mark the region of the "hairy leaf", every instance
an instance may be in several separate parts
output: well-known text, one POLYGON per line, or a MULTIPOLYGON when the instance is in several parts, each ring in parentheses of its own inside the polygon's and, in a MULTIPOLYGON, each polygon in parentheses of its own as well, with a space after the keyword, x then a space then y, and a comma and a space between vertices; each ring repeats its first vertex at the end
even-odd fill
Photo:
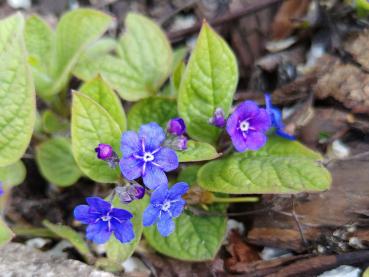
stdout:
POLYGON ((180 162, 190 162, 203 161, 215 159, 220 155, 212 145, 203 142, 199 142, 191 140, 189 140, 187 144, 187 149, 183 151, 176 151, 178 158, 180 162))

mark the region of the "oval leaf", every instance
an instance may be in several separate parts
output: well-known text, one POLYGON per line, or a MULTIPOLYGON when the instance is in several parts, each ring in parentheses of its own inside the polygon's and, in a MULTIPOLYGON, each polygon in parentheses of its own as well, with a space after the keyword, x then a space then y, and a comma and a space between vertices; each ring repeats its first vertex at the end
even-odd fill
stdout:
POLYGON ((7 188, 21 184, 25 180, 26 174, 26 169, 22 161, 20 160, 15 163, 7 166, 5 167, 0 167, 0 180, 5 185, 3 186, 7 188))
POLYGON ((73 157, 71 148, 71 144, 69 140, 65 138, 53 138, 46 141, 42 143, 36 147, 36 160, 39 167, 42 175, 50 182, 56 185, 61 186, 69 186, 75 183, 81 176, 81 172, 78 167, 73 157))
POLYGON ((183 151, 176 151, 179 161, 180 162, 193 162, 210 160, 215 159, 220 156, 220 155, 213 146, 207 143, 199 142, 191 140, 189 140, 187 144, 187 149, 183 151))
POLYGON ((107 57, 101 65, 101 74, 118 92, 123 99, 131 101, 135 101, 149 96, 155 94, 160 87, 168 77, 170 73, 173 57, 172 49, 164 33, 155 22, 141 15, 130 13, 126 18, 125 23, 126 31, 119 41, 118 52, 121 58, 107 57))
POLYGON ((34 89, 30 72, 26 58, 26 53, 23 36, 24 21, 22 15, 18 14, 0 21, 0 81, 0 166, 6 166, 16 162, 24 153, 30 141, 35 121, 35 100, 34 89))
POLYGON ((134 201, 129 204, 121 204, 117 196, 114 200, 114 207, 125 209, 129 211, 134 215, 131 221, 134 227, 135 238, 129 243, 123 244, 117 240, 113 235, 107 244, 106 248, 107 256, 108 258, 117 262, 123 262, 132 255, 135 249, 139 242, 140 242, 143 230, 142 217, 143 212, 147 205, 149 200, 147 196, 143 199, 134 201))
POLYGON ((330 173, 319 162, 322 158, 319 154, 312 151, 295 141, 290 141, 277 137, 271 137, 264 148, 256 152, 250 151, 242 153, 235 153, 226 158, 208 163, 201 168, 198 174, 198 184, 203 188, 209 191, 236 194, 292 193, 311 191, 322 191, 329 188, 331 181, 330 173))
POLYGON ((42 124, 43 130, 47 133, 51 134, 61 132, 68 130, 69 130, 69 123, 65 120, 54 113, 50 110, 46 110, 42 115, 42 124))
POLYGON ((178 109, 179 115, 186 121, 188 133, 192 138, 210 143, 215 143, 221 131, 207 122, 211 118, 216 108, 221 107, 228 116, 231 106, 238 79, 238 72, 237 63, 234 54, 223 39, 211 29, 207 23, 204 23, 181 82, 178 98, 178 109))
POLYGON ((174 232, 167 237, 162 237, 157 230, 155 225, 144 229, 144 234, 146 239, 153 248, 159 252, 166 255, 180 260, 191 261, 203 261, 213 259, 217 253, 223 240, 226 230, 226 218, 221 216, 198 216, 186 214, 183 214, 175 220, 176 228, 174 232))
POLYGON ((96 77, 96 78, 86 83, 81 87, 79 91, 83 93, 95 101, 100 105, 107 111, 120 127, 121 131, 126 129, 126 117, 121 103, 118 97, 105 81, 100 77, 96 77))
POLYGON ((14 234, 4 222, 0 217, 0 247, 4 245, 10 241, 14 236, 14 234))
POLYGON ((85 95, 77 92, 73 92, 72 115, 72 124, 71 128, 72 136, 72 151, 78 165, 82 171, 84 173, 90 178, 98 182, 109 183, 117 181, 120 176, 119 168, 113 169, 109 167, 107 163, 97 158, 94 149, 100 143, 110 144, 118 154, 120 141, 121 131, 118 125, 106 110, 92 99, 85 95))
POLYGON ((130 130, 138 130, 141 125, 146 123, 155 122, 162 126, 165 129, 168 121, 172 118, 177 117, 177 112, 175 108, 176 103, 177 102, 173 99, 162 97, 150 97, 142 100, 133 105, 128 114, 128 125, 130 130))

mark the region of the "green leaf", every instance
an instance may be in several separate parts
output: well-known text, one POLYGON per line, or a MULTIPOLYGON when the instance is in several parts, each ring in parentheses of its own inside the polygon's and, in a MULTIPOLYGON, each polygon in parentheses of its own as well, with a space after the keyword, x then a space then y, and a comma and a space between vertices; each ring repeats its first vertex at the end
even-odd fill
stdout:
POLYGON ((69 126, 68 122, 61 118, 50 110, 46 110, 42 115, 42 124, 43 130, 47 133, 51 134, 66 131, 69 127, 69 126))
POLYGON ((133 105, 128 114, 128 129, 133 130, 138 130, 141 125, 146 123, 155 122, 162 126, 165 129, 168 121, 173 118, 177 117, 177 112, 175 107, 176 103, 174 99, 163 97, 150 97, 142 100, 133 105))
POLYGON ((193 165, 186 166, 182 168, 178 176, 177 181, 178 182, 186 182, 186 183, 191 186, 196 184, 197 178, 197 173, 201 166, 197 164, 193 164, 193 165))
POLYGON ((367 268, 366 269, 364 273, 363 272, 363 277, 369 277, 369 267, 367 268))
POLYGON ((135 101, 155 94, 170 74, 173 56, 170 44, 166 37, 164 32, 159 28, 155 22, 141 15, 130 13, 126 18, 125 23, 126 31, 119 41, 118 53, 121 58, 116 58, 111 56, 106 57, 101 65, 101 74, 118 92, 123 99, 130 101, 135 101))
POLYGON ((49 220, 45 220, 41 223, 51 231, 60 237, 70 242, 83 257, 84 257, 85 261, 90 262, 93 260, 93 256, 90 251, 86 243, 81 235, 71 228, 67 226, 59 224, 54 224, 48 221, 49 220))
POLYGON ((81 176, 81 172, 78 167, 73 157, 72 152, 70 140, 66 138, 59 137, 50 139, 40 144, 36 148, 36 160, 39 167, 42 175, 50 182, 56 185, 61 186, 69 186, 74 184, 81 176))
POLYGON ((292 193, 316 191, 322 191, 328 189, 331 183, 331 178, 330 174, 319 161, 323 159, 319 154, 312 151, 295 141, 290 141, 277 137, 271 137, 263 148, 257 151, 249 151, 242 153, 235 153, 226 158, 208 163, 201 168, 198 174, 198 182, 201 187, 209 191, 236 194, 292 193))
POLYGON ((31 76, 31 73, 26 60, 26 51, 23 38, 24 18, 19 14, 0 20, 0 103, 0 166, 7 166, 19 160, 25 151, 30 141, 35 121, 35 100, 34 89, 31 76))
POLYGON ((52 30, 46 22, 41 18, 35 15, 33 15, 26 20, 25 31, 24 33, 26 46, 29 54, 29 61, 32 66, 33 74, 34 79, 36 88, 41 91, 45 90, 49 86, 51 86, 52 80, 49 75, 52 59, 52 55, 54 47, 54 34, 52 30))
POLYGON ((13 164, 4 167, 0 167, 0 181, 3 182, 5 188, 7 188, 21 184, 25 180, 26 174, 26 169, 22 161, 20 160, 19 160, 13 164))
POLYGON ((0 217, 0 247, 1 247, 10 241, 14 236, 14 234, 10 229, 4 222, 0 217))
POLYGON ((120 176, 119 168, 115 169, 110 168, 106 162, 98 159, 94 150, 100 142, 101 143, 110 144, 117 153, 119 149, 121 133, 122 131, 119 126, 107 111, 103 107, 87 96, 78 92, 73 92, 72 115, 72 124, 71 128, 72 136, 72 148, 74 157, 82 172, 92 179, 98 182, 109 183, 116 182, 120 176))
POLYGON ((86 83, 81 87, 79 91, 83 93, 95 101, 105 109, 116 122, 120 127, 121 131, 126 129, 126 117, 121 103, 118 97, 105 81, 101 77, 97 77, 92 80, 86 83))
POLYGON ((213 146, 207 143, 190 140, 189 140, 187 144, 187 149, 183 151, 176 151, 179 161, 180 162, 193 162, 210 160, 218 158, 220 155, 213 146))
MULTIPOLYGON (((153 248, 159 252, 166 255, 180 260, 191 261, 203 261, 213 259, 217 253, 220 247, 226 232, 226 217, 218 216, 197 216, 184 213, 175 220, 176 227, 174 232, 167 237, 162 237, 157 230, 155 225, 144 229, 144 234, 146 239, 153 248)), ((213 205, 210 210, 213 211, 224 211, 224 205, 213 205)))
POLYGON ((134 201, 129 204, 121 204, 117 196, 114 200, 114 207, 121 208, 130 211, 133 215, 131 221, 134 227, 135 239, 129 243, 123 244, 117 240, 114 236, 111 237, 106 247, 107 255, 108 258, 117 262, 123 262, 132 255, 140 240, 143 232, 142 217, 143 212, 147 205, 149 201, 148 195, 143 199, 134 201))
POLYGON ((110 38, 102 38, 94 43, 88 48, 86 50, 81 56, 78 62, 73 71, 73 75, 84 81, 88 81, 92 79, 97 76, 102 62, 109 53, 116 49, 118 43, 114 39, 110 38))
POLYGON ((81 55, 86 48, 106 31, 112 21, 112 18, 106 14, 92 9, 76 9, 63 15, 57 27, 55 35, 55 48, 50 77, 53 81, 51 86, 44 91, 40 91, 42 96, 47 97, 54 95, 61 91, 67 83, 70 74, 77 63, 81 55))
POLYGON ((236 59, 233 53, 224 40, 217 34, 204 22, 195 47, 192 53, 180 86, 178 98, 178 109, 179 115, 186 121, 188 134, 194 139, 210 143, 215 143, 221 131, 207 122, 211 117, 218 106, 224 110, 226 115, 229 113, 231 106, 238 79, 238 71, 236 59))

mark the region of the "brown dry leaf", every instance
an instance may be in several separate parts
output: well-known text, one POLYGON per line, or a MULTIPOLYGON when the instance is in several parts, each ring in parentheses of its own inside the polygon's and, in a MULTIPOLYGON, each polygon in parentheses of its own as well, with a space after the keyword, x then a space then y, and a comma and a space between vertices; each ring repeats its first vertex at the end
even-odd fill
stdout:
POLYGON ((310 0, 288 0, 283 2, 276 15, 274 21, 272 25, 272 40, 280 40, 285 38, 292 34, 295 27, 293 20, 301 17, 305 15, 310 4, 310 0))
POLYGON ((364 30, 366 31, 361 32, 355 39, 347 41, 344 46, 345 50, 351 54, 354 60, 367 69, 369 69, 369 54, 368 50, 369 40, 369 30, 364 30))
POLYGON ((260 258, 256 250, 245 243, 242 239, 238 232, 234 230, 232 230, 229 236, 229 243, 226 248, 229 253, 231 257, 225 260, 225 266, 228 270, 232 272, 236 271, 235 268, 240 267, 242 263, 244 265, 260 260, 260 258))
POLYGON ((318 98, 323 99, 328 97, 332 97, 354 112, 357 113, 369 113, 369 75, 356 66, 349 64, 343 64, 338 58, 326 56, 319 60, 317 68, 319 70, 326 73, 318 80, 315 86, 315 93, 318 98), (323 64, 327 65, 323 67, 326 71, 322 71, 318 68, 323 64))

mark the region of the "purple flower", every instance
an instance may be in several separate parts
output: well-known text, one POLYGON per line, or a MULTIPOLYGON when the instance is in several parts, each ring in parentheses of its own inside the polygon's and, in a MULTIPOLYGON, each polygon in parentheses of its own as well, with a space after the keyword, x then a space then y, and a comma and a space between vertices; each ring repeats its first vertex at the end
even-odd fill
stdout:
POLYGON ((276 107, 273 106, 271 102, 271 98, 270 94, 265 94, 265 97, 266 109, 270 116, 271 117, 272 125, 276 130, 276 134, 279 136, 289 140, 295 140, 295 137, 289 134, 284 131, 285 127, 283 122, 281 110, 276 107))
POLYGON ((216 109, 212 118, 209 119, 209 124, 213 125, 219 128, 224 128, 226 124, 226 121, 224 111, 220 108, 216 108, 216 109))
POLYGON ((249 150, 257 150, 264 146, 266 142, 267 138, 265 134, 270 127, 271 123, 270 117, 266 110, 258 107, 256 103, 252 101, 245 101, 236 107, 236 108, 232 115, 228 119, 226 128, 227 132, 230 136, 233 144, 237 151, 242 152, 249 150))
POLYGON ((138 184, 128 184, 130 185, 123 186, 119 186, 115 188, 115 192, 116 192, 119 198, 121 203, 127 204, 135 200, 138 200, 143 198, 145 194, 145 188, 142 186, 138 184))
POLYGON ((134 216, 129 212, 122 209, 115 208, 108 202, 98 197, 90 197, 86 199, 87 205, 79 205, 74 210, 74 218, 84 224, 88 224, 86 231, 86 237, 90 240, 97 244, 102 244, 108 241, 112 233, 113 233, 118 240, 123 243, 129 243, 134 237, 133 225, 129 220, 134 216))
POLYGON ((112 157, 113 155, 113 148, 108 144, 99 144, 97 148, 95 148, 95 152, 97 153, 97 157, 102 160, 106 160, 112 157))
POLYGON ((162 185, 155 190, 152 194, 149 205, 146 209, 143 214, 143 226, 150 226, 156 223, 159 233, 164 237, 168 236, 173 232, 175 228, 175 224, 172 219, 178 217, 182 212, 186 201, 182 199, 182 195, 188 191, 189 187, 186 183, 181 182, 174 185, 169 190, 167 185, 162 185))
POLYGON ((168 122, 167 131, 172 134, 178 136, 182 135, 184 134, 186 130, 186 126, 184 120, 181 118, 173 118, 168 122))
POLYGON ((155 122, 144 125, 142 125, 138 133, 131 131, 123 132, 121 140, 121 151, 123 155, 122 159, 120 161, 120 168, 124 177, 129 180, 133 180, 142 176, 144 184, 150 189, 154 189, 159 186, 168 183, 168 179, 164 172, 172 171, 178 167, 178 158, 175 152, 169 148, 161 146, 165 139, 165 134, 162 128, 155 122))
POLYGON ((2 182, 0 182, 0 196, 4 194, 3 185, 2 187, 2 182))

